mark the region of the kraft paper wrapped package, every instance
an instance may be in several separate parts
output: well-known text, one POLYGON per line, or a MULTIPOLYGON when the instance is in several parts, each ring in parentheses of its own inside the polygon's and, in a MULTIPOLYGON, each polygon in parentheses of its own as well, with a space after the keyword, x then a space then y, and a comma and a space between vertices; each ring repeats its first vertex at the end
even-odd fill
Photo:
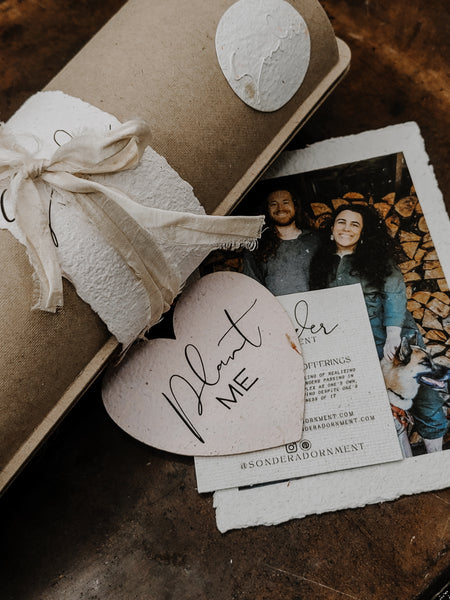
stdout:
MULTIPOLYGON (((61 113, 81 110, 71 122, 81 122, 78 133, 82 133, 85 110, 90 119, 113 131, 131 118, 145 121, 151 130, 150 149, 145 150, 141 163, 131 176, 130 193, 145 196, 143 202, 159 209, 182 210, 195 214, 226 215, 240 200, 296 132, 344 75, 349 63, 349 52, 344 43, 336 39, 325 13, 316 0, 292 0, 289 4, 299 12, 305 23, 310 40, 310 55, 303 81, 290 100, 279 109, 268 112, 256 110, 241 100, 227 81, 218 60, 214 41, 219 21, 234 2, 227 0, 209 2, 194 0, 185 6, 174 0, 130 0, 60 73, 30 105, 11 119, 12 131, 26 131, 38 139, 42 121, 48 122, 62 104, 61 113), (34 107, 42 107, 46 117, 33 113, 34 107), (155 180, 155 189, 148 191, 155 180)), ((96 267, 96 247, 86 250, 84 243, 68 232, 63 238, 73 245, 67 251, 60 247, 63 274, 68 272, 78 289, 77 274, 71 273, 71 256, 86 253, 86 275, 79 275, 80 289, 89 288, 79 295, 65 278, 63 286, 64 306, 53 313, 30 309, 36 301, 36 279, 24 245, 18 241, 13 224, 10 231, 0 228, 0 249, 1 261, 0 329, 2 342, 0 392, 0 451, 1 463, 0 490, 4 489, 38 446, 119 348, 119 339, 128 343, 127 332, 114 335, 97 314, 110 309, 85 280, 96 267)), ((51 216, 64 232, 63 223, 57 220, 64 198, 54 194, 51 216)), ((58 126, 55 118, 53 142, 62 147, 69 133, 58 126)), ((105 179, 106 184, 121 185, 121 173, 105 179)), ((7 203, 9 190, 2 198, 2 216, 8 218, 7 203)), ((129 299, 125 299, 123 307, 115 307, 122 314, 129 312, 129 299)), ((182 263, 184 273, 191 264, 177 255, 175 259, 182 263)), ((170 236, 161 243, 170 247, 170 236)), ((107 252, 100 260, 109 260, 107 252)), ((46 143, 37 139, 37 145, 46 143)))

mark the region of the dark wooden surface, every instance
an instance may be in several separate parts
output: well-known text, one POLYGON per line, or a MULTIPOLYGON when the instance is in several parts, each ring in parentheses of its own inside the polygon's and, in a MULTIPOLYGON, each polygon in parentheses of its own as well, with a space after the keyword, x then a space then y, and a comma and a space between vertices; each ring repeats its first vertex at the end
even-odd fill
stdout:
MULTIPOLYGON (((383 504, 306 518, 270 528, 262 527, 220 534, 216 529, 211 495, 197 495, 192 461, 153 450, 126 436, 109 420, 100 402, 98 387, 92 388, 0 501, 1 545, 0 555, 1 599, 81 599, 284 600, 402 600, 431 598, 431 594, 449 575, 450 490, 426 493, 383 504)), ((350 74, 295 139, 294 146, 411 120, 418 122, 440 186, 449 205, 448 137, 450 116, 450 96, 448 66, 450 27, 447 0, 416 1, 326 0, 322 1, 337 34, 350 45, 353 55, 350 74)), ((0 34, 2 42, 0 57, 0 120, 6 120, 30 94, 41 89, 123 2, 119 0, 5 0, 0 3, 0 34)))

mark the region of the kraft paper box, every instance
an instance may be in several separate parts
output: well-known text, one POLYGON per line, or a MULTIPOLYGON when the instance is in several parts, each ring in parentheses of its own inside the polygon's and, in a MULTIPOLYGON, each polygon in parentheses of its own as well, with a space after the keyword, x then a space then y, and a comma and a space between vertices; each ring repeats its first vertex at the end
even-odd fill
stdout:
MULTIPOLYGON (((275 112, 259 112, 242 102, 227 83, 218 63, 214 43, 215 32, 221 16, 234 3, 229 0, 210 2, 194 0, 187 7, 176 0, 131 0, 117 14, 50 83, 44 91, 58 90, 87 102, 123 121, 135 117, 145 118, 152 130, 152 147, 192 186, 196 196, 209 214, 228 214, 343 76, 348 67, 350 55, 347 46, 335 37, 325 13, 316 0, 295 0, 291 2, 305 20, 310 34, 311 56, 308 70, 300 88, 287 104, 275 112)), ((64 281, 64 308, 55 315, 31 310, 32 300, 32 270, 23 246, 7 231, 0 229, 0 256, 2 262, 0 308, 0 335, 3 343, 0 390, 1 463, 0 490, 4 489, 38 446, 100 371, 117 348, 118 343, 92 309, 79 298, 70 284, 64 281)))

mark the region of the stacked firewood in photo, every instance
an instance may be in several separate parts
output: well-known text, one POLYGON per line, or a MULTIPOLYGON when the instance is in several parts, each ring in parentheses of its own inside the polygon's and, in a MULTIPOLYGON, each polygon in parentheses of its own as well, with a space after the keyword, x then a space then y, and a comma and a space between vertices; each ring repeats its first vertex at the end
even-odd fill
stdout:
POLYGON ((412 187, 408 196, 397 198, 394 191, 379 199, 367 198, 357 192, 348 192, 341 198, 334 199, 326 203, 311 203, 311 210, 313 214, 313 226, 318 229, 324 226, 334 210, 343 204, 371 204, 384 219, 389 232, 395 241, 398 249, 396 257, 396 261, 403 274, 407 290, 408 308, 418 325, 428 349, 435 358, 436 362, 450 366, 450 299, 449 286, 445 278, 440 261, 414 188, 412 187))

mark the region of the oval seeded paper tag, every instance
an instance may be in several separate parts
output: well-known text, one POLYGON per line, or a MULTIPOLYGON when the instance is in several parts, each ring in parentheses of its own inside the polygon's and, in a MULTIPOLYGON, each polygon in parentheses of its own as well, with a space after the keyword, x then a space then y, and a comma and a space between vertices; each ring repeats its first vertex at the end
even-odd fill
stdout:
POLYGON ((174 330, 177 340, 159 339, 140 343, 128 353, 118 368, 110 369, 104 380, 103 397, 106 409, 115 422, 132 436, 149 445, 178 454, 203 455, 234 454, 272 447, 295 441, 301 437, 304 402, 304 382, 303 361, 295 330, 286 312, 276 298, 264 287, 247 276, 237 273, 221 272, 205 276, 183 293, 174 311, 174 330))
POLYGON ((300 87, 309 66, 311 41, 307 25, 303 18, 292 5, 284 0, 239 0, 226 11, 218 24, 215 41, 217 57, 223 73, 229 84, 238 97, 254 109, 265 112, 276 111, 290 100, 300 87))

